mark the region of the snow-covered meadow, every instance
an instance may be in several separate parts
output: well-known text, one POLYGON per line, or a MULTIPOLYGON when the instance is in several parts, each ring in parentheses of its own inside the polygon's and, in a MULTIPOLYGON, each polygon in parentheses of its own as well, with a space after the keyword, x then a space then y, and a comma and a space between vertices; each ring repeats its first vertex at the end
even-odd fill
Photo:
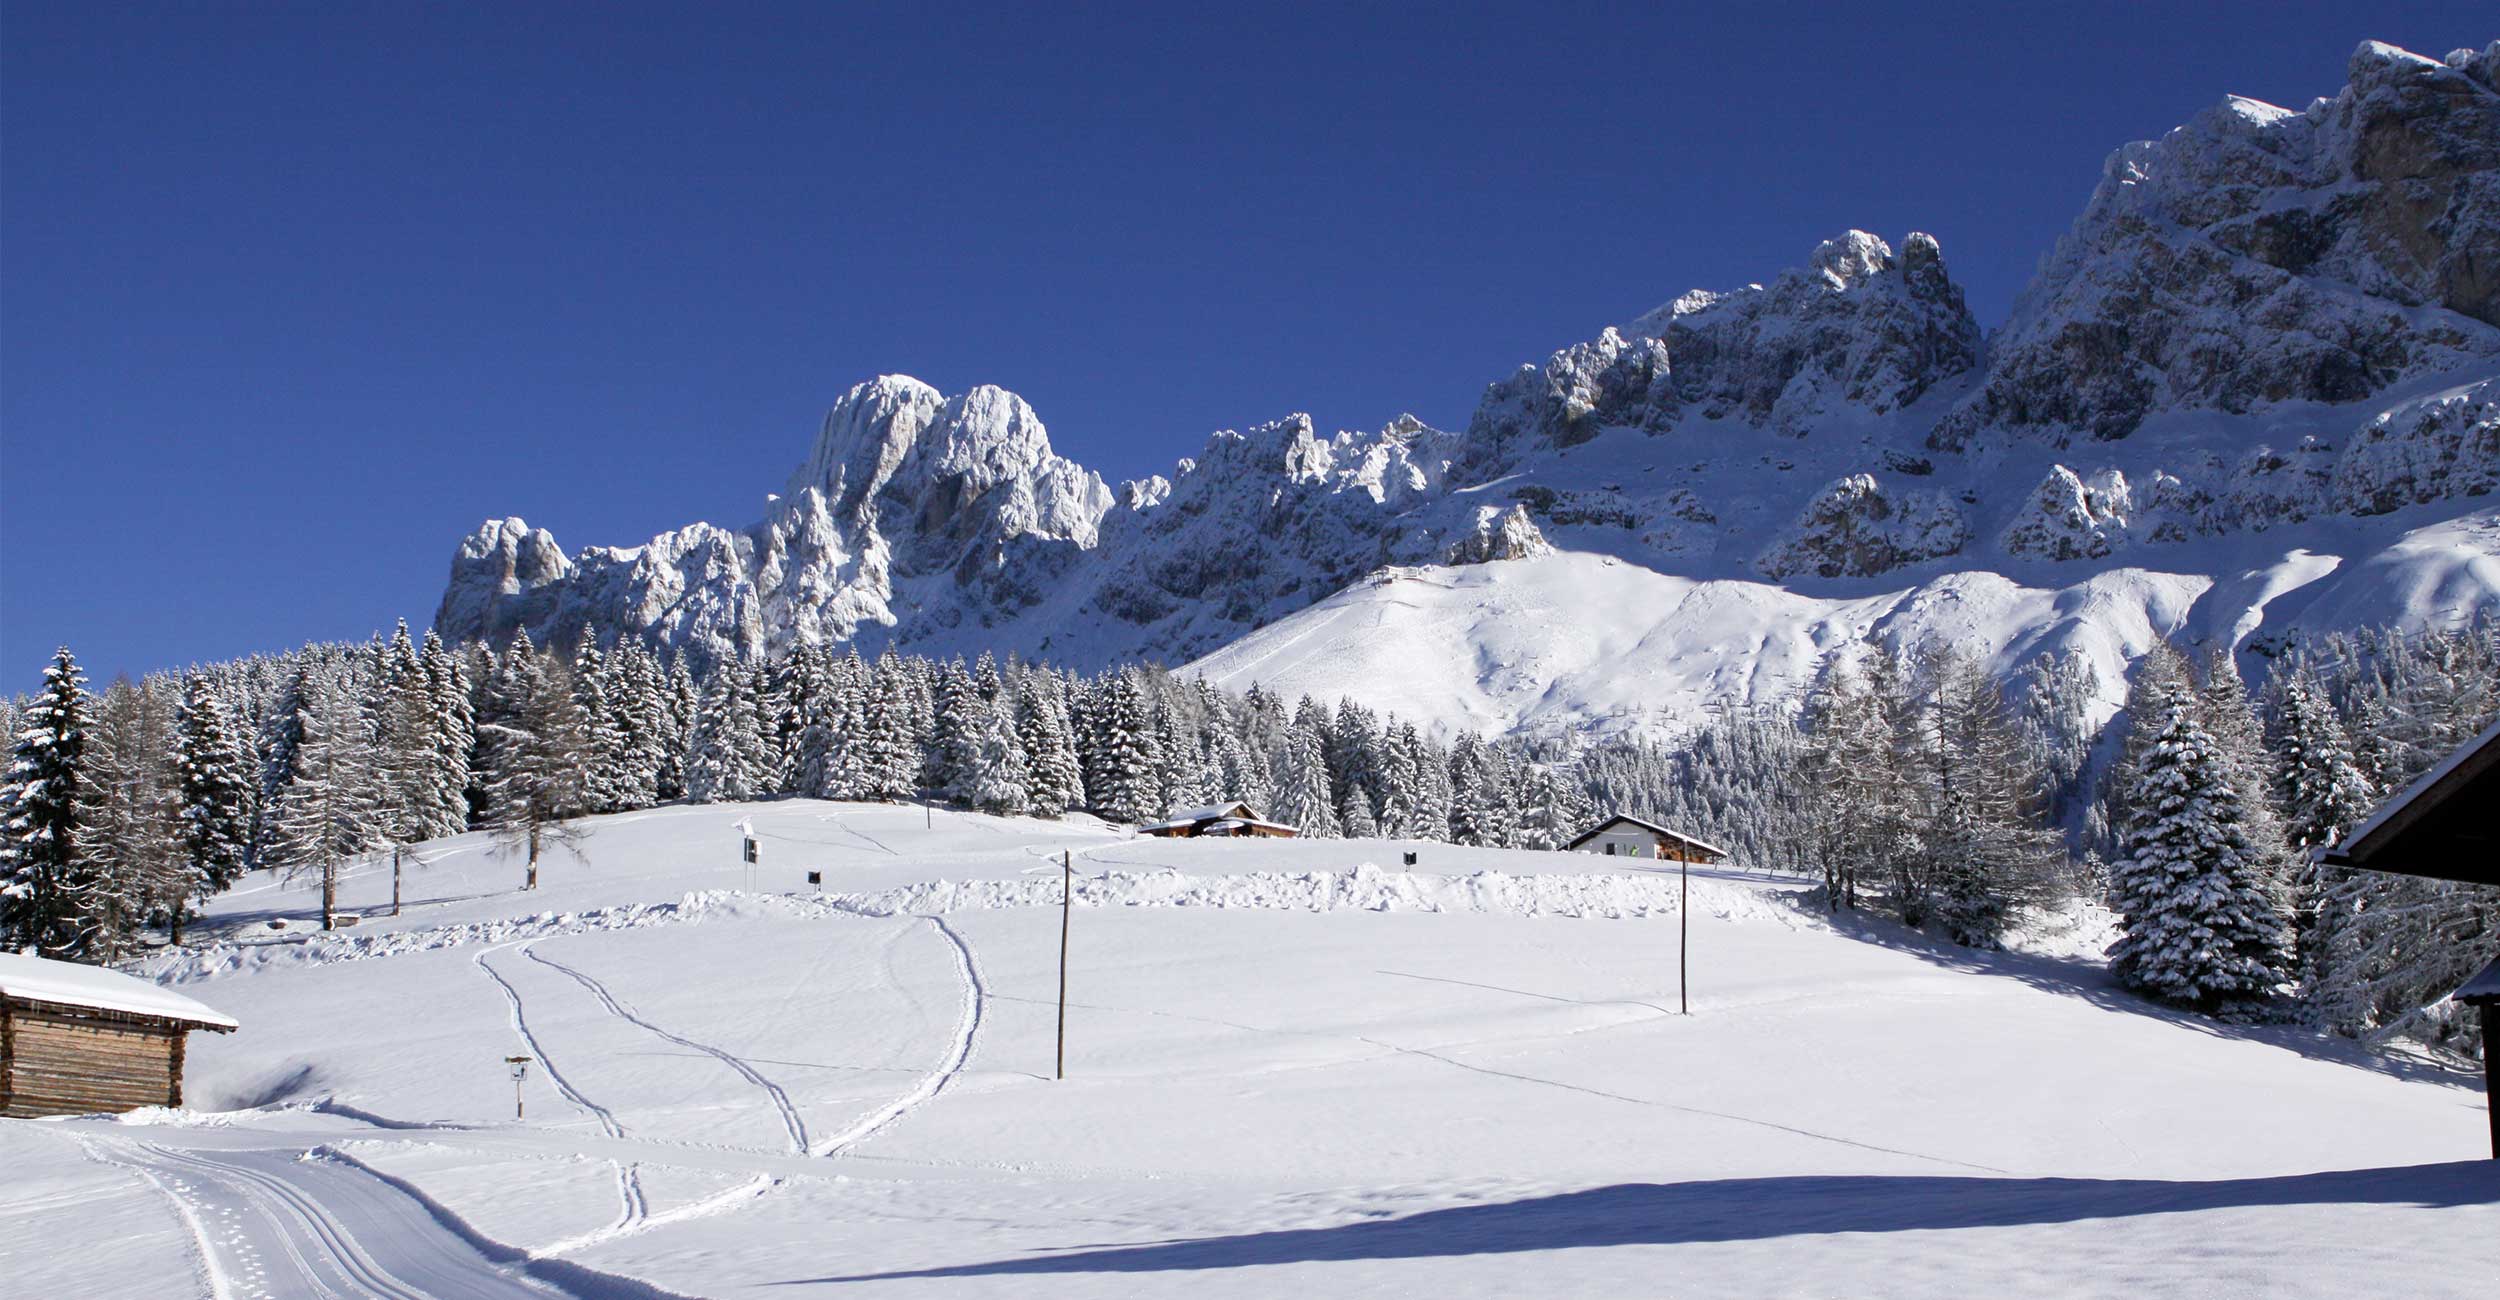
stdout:
POLYGON ((1690 954, 1679 954, 1679 879, 1590 857, 1372 841, 1156 841, 1078 818, 1059 823, 797 800, 592 818, 581 862, 557 855, 533 894, 483 835, 429 844, 391 918, 387 864, 363 867, 343 889, 358 926, 311 932, 312 894, 256 875, 216 903, 201 943, 147 972, 241 1020, 233 1036, 193 1036, 186 1112, 0 1124, 0 1292, 33 1296, 1066 1294, 1319 1295, 2484 1295, 2500 1277, 2500 1164, 2482 1160, 2481 1092, 2464 1076, 2281 1027, 2228 1027, 2152 1008, 2108 984, 2089 916, 1998 956, 1938 947, 1878 923, 1821 917, 1794 882, 1711 868, 1691 880, 1690 954), (1076 869, 1065 1080, 1053 1080, 1062 854, 1076 869), (532 1056, 516 1121, 506 1056, 532 1056), (741 818, 764 846, 757 867, 738 860, 741 818), (1678 1014, 1678 956, 1690 958, 1692 1014, 1678 1014))

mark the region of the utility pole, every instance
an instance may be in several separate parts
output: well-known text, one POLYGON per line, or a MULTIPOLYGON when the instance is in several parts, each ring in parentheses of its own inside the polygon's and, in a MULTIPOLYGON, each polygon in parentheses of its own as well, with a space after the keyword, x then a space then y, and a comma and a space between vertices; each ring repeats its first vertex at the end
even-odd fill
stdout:
POLYGON ((1681 1013, 1689 1017, 1689 851, 1679 855, 1679 868, 1681 897, 1679 905, 1679 993, 1681 1013))
POLYGON ((1056 1078, 1064 1080, 1065 1075, 1065 1037, 1068 957, 1072 892, 1072 853, 1063 849, 1063 882, 1062 931, 1060 951, 1056 1078))

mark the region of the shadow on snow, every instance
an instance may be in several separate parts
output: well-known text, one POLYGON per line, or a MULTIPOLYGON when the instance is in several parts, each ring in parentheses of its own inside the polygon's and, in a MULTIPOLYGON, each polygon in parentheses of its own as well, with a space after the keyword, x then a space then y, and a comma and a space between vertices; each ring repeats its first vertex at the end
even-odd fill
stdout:
POLYGON ((1872 1233, 2033 1225, 2246 1207, 2377 1204, 2437 1208, 2500 1203, 2500 1162, 2482 1161, 2215 1181, 1895 1176, 1795 1176, 1612 1186, 1492 1204, 1469 1205, 1319 1228, 1076 1248, 1069 1252, 907 1271, 790 1280, 782 1285, 898 1279, 1198 1270, 1331 1261, 1449 1257, 1575 1248, 1732 1242, 1845 1232, 1872 1233))

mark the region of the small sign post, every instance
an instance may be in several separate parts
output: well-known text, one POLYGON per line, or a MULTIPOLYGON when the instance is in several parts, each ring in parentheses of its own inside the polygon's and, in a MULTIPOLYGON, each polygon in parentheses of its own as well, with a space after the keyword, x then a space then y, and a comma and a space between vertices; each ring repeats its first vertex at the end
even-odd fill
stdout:
POLYGON ((515 1085, 515 1116, 517 1121, 522 1120, 524 1107, 523 1084, 527 1070, 533 1058, 525 1055, 516 1055, 505 1058, 506 1062, 510 1067, 511 1075, 515 1085))
POLYGON ((806 873, 806 883, 814 887, 817 893, 821 893, 822 877, 821 871, 811 870, 806 873))

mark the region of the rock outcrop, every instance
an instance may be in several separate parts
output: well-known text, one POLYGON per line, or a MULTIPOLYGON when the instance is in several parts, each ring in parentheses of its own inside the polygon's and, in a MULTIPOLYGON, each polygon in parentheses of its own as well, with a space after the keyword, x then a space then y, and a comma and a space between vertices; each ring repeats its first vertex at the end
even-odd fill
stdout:
POLYGON ((1825 578, 1870 576, 1958 552, 1971 535, 1967 520, 1951 500, 1932 490, 1888 489, 1872 475, 1860 473, 1831 483, 1811 499, 1793 522, 1760 556, 1755 567, 1765 576, 1776 580, 1805 575, 1825 578))
POLYGON ((1937 241, 1921 232, 1908 235, 1899 256, 1878 236, 1854 230, 1818 246, 1806 267, 1732 292, 1694 291, 1590 342, 1574 345, 1489 387, 1470 424, 1471 450, 1489 461, 1526 444, 1568 448, 1611 427, 1662 433, 1690 417, 1733 421, 1796 437, 1857 412, 1880 417, 1910 404, 1934 386, 1972 369, 1979 359, 1980 331, 1945 268, 1937 241))
POLYGON ((2500 355, 2500 73, 2500 43, 2441 62, 2369 41, 2353 54, 2347 88, 2298 112, 2233 96, 2158 141, 2130 143, 2109 157, 2100 186, 1992 343, 1985 382, 1932 430, 1931 446, 1957 450, 1998 435, 2068 443, 2125 438, 2160 410, 2248 412, 2273 403, 2355 403, 2405 379, 2500 355))

